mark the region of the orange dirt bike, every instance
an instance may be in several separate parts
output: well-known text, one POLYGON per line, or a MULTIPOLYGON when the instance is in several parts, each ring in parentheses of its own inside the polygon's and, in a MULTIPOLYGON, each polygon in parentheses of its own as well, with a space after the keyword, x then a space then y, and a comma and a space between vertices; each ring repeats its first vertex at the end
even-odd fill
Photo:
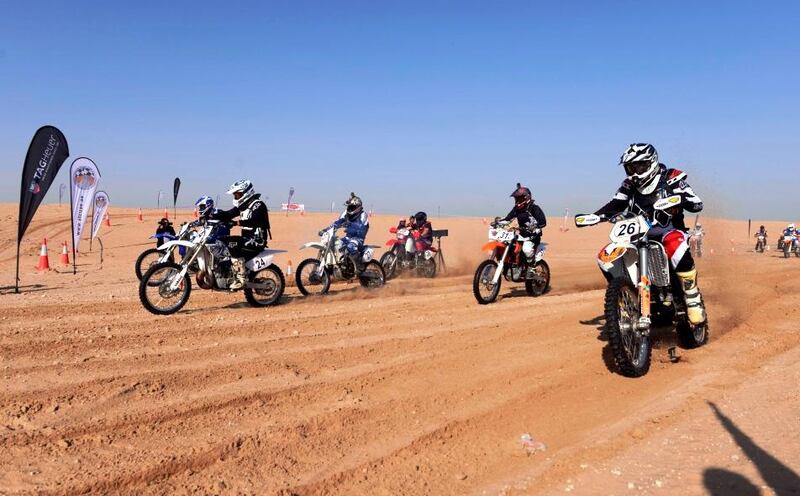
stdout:
POLYGON ((490 253, 490 257, 479 265, 475 273, 473 281, 473 293, 479 304, 489 304, 496 300, 501 286, 502 278, 515 282, 524 282, 528 294, 532 296, 541 296, 549 286, 550 278, 550 271, 549 266, 543 258, 547 244, 541 242, 536 250, 532 274, 528 278, 528 264, 522 251, 522 244, 530 239, 520 235, 518 228, 512 228, 508 222, 502 221, 492 224, 488 232, 489 241, 482 247, 482 251, 490 253))
MULTIPOLYGON (((649 371, 651 356, 651 323, 666 325, 674 323, 681 343, 688 348, 700 347, 708 340, 708 322, 697 325, 691 324, 686 313, 681 284, 670 265, 665 249, 660 241, 648 238, 647 233, 653 225, 642 213, 627 211, 610 219, 592 214, 577 215, 574 220, 577 227, 592 226, 607 220, 614 223, 610 236, 611 242, 599 251, 597 263, 608 282, 605 297, 605 329, 617 366, 623 375, 630 377, 644 376, 649 371)), ((657 200, 654 206, 656 212, 669 210, 680 205, 681 199, 679 195, 657 200)))

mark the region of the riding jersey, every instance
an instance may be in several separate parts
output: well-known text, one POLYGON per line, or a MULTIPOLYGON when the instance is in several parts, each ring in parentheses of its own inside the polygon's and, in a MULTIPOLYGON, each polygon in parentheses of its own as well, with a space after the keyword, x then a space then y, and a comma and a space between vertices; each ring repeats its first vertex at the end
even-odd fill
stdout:
POLYGON ((219 210, 211 214, 209 218, 217 220, 231 221, 238 217, 242 232, 242 238, 251 244, 264 245, 271 237, 269 216, 267 207, 264 201, 260 199, 260 194, 255 194, 246 204, 235 207, 229 210, 219 210))
POLYGON ((352 239, 364 241, 369 229, 369 221, 368 214, 362 211, 355 219, 349 219, 347 213, 348 212, 343 212, 340 217, 329 226, 336 228, 344 227, 346 237, 352 239))
POLYGON ((605 205, 595 212, 596 215, 603 215, 607 217, 621 213, 633 206, 638 207, 643 215, 660 227, 666 228, 673 227, 682 231, 687 231, 684 218, 683 210, 695 213, 700 212, 703 207, 702 201, 693 191, 691 187, 686 181, 687 174, 681 170, 667 168, 664 164, 659 164, 660 170, 659 182, 652 193, 646 194, 640 193, 627 177, 611 200, 605 205), (660 215, 653 207, 656 201, 675 195, 681 195, 681 204, 666 211, 667 215, 660 215))
POLYGON ((519 209, 515 206, 502 220, 509 221, 516 218, 518 224, 520 229, 520 234, 525 237, 541 237, 541 229, 545 227, 547 222, 546 217, 542 209, 531 200, 527 205, 519 209))

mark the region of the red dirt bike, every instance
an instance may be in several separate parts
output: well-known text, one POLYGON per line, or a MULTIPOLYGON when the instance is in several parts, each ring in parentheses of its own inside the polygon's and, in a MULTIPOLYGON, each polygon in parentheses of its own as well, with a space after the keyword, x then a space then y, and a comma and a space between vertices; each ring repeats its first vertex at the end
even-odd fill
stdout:
POLYGON ((421 277, 433 278, 436 274, 437 268, 435 260, 438 249, 432 246, 423 251, 416 251, 416 241, 411 230, 407 227, 393 227, 389 228, 390 233, 395 234, 395 238, 388 240, 385 245, 391 248, 381 256, 380 263, 384 270, 387 280, 398 276, 401 272, 410 271, 421 277))

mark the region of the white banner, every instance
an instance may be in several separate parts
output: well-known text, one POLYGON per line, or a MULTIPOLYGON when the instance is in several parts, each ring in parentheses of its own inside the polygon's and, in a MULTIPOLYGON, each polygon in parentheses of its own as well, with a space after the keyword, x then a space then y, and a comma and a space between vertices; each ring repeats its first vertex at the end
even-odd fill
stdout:
POLYGON ((99 191, 95 193, 94 200, 94 204, 92 218, 92 231, 91 235, 92 239, 96 237, 109 206, 109 198, 105 191, 99 191))
POLYGON ((299 211, 301 212, 305 210, 304 208, 304 204, 290 203, 282 203, 281 206, 281 210, 284 211, 299 211))
POLYGON ((94 199, 94 195, 100 178, 99 170, 93 161, 84 157, 74 160, 70 168, 71 199, 72 209, 73 248, 77 251, 85 226, 89 211, 92 205, 94 199))

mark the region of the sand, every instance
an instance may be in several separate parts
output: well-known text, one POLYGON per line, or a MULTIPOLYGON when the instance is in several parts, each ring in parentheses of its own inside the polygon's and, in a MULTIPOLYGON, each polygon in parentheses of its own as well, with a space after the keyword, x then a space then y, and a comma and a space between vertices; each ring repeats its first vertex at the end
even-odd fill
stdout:
MULTIPOLYGON (((677 341, 670 329, 656 331, 652 369, 639 380, 622 377, 610 368, 607 343, 600 339, 604 282, 593 258, 606 241, 608 226, 562 232, 555 217, 545 231, 553 289, 539 298, 528 297, 519 284, 504 285, 497 303, 480 307, 471 295, 471 280, 487 230, 480 218, 433 219, 434 227, 451 229, 442 246, 450 270, 433 280, 401 278, 374 292, 338 283, 327 297, 305 299, 291 286, 280 306, 251 309, 241 295, 194 289, 186 307, 176 315, 156 318, 139 304, 133 262, 148 246, 158 213, 146 210, 144 223, 137 222, 135 209, 111 209, 112 228, 103 227, 104 262, 100 263, 98 246, 82 242, 77 275, 58 264, 60 243, 69 238, 68 208, 43 205, 22 243, 22 294, 12 294, 17 205, 0 205, 3 233, 0 252, 0 494, 565 494, 798 494, 800 461, 800 339, 798 321, 800 259, 785 260, 773 250, 781 225, 769 222, 771 252, 755 254, 745 221, 706 220, 706 255, 697 263, 711 321, 711 342, 700 350, 679 350, 681 361, 671 364, 666 350, 677 341), (35 272, 41 238, 49 238, 51 272, 35 272), (524 432, 546 444, 546 450, 527 455, 519 440, 524 432)), ((310 255, 297 250, 334 216, 315 212, 304 216, 273 214, 274 247, 290 250, 276 258, 283 270, 310 255)), ((374 216, 368 242, 383 245, 398 216, 374 216)))

